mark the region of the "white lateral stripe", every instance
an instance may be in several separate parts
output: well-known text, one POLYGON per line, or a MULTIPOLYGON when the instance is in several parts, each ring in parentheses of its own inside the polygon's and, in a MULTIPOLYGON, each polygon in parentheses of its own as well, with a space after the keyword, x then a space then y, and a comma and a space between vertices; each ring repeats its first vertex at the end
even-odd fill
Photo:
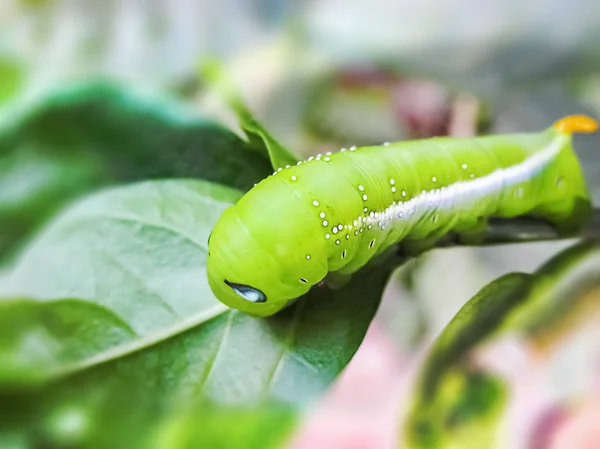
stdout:
POLYGON ((498 169, 487 175, 467 181, 459 181, 453 184, 422 193, 405 202, 394 203, 382 212, 377 212, 372 216, 367 217, 367 224, 380 223, 390 223, 394 221, 416 221, 432 210, 449 209, 457 207, 465 208, 485 196, 493 192, 501 192, 504 187, 510 187, 530 179, 544 169, 561 150, 564 140, 561 136, 556 138, 544 149, 534 154, 519 164, 506 168, 498 169))

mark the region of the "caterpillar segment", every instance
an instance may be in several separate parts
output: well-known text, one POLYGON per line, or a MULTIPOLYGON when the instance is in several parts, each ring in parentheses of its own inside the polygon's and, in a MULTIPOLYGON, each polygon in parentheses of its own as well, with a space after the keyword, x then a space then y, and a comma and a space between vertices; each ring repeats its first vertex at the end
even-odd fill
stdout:
POLYGON ((452 231, 467 240, 482 232, 489 218, 498 217, 534 216, 547 220, 561 230, 570 232, 583 224, 592 209, 579 162, 571 146, 571 133, 596 131, 597 123, 585 116, 568 116, 542 132, 463 138, 441 137, 358 148, 352 147, 314 157, 280 169, 259 183, 221 216, 211 234, 207 269, 210 286, 216 297, 228 306, 256 316, 272 315, 330 275, 350 276, 391 245, 430 245, 452 231))

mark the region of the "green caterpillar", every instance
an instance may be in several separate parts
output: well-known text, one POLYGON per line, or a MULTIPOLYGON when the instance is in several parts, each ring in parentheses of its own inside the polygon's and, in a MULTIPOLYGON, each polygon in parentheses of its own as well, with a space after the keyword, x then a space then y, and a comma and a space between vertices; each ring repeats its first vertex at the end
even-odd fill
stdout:
POLYGON ((599 125, 587 116, 568 116, 542 132, 499 135, 470 138, 435 138, 349 149, 317 156, 280 169, 254 187, 235 205, 225 210, 209 237, 207 267, 209 284, 216 297, 228 306, 256 316, 272 315, 322 281, 331 273, 348 277, 392 245, 427 247, 451 231, 466 239, 479 235, 490 218, 528 215, 547 220, 560 231, 571 232, 583 223, 591 211, 591 204, 579 163, 571 145, 573 132, 594 132, 599 125))

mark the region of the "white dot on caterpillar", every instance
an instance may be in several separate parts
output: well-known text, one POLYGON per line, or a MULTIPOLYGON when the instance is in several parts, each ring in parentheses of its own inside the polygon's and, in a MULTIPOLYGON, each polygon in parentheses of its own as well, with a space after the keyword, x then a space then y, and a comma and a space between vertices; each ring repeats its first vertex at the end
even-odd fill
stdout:
POLYGON ((330 155, 333 153, 330 151, 328 152, 326 152, 325 155, 330 155))
POLYGON ((309 260, 311 259, 311 257, 308 253, 308 255, 306 255, 306 259, 309 260))
POLYGON ((336 245, 339 245, 341 242, 339 239, 335 241, 336 245))
POLYGON ((350 151, 355 151, 357 147, 356 146, 352 146, 350 149, 350 151))
POLYGON ((354 220, 353 223, 354 226, 357 226, 358 225, 358 221, 356 220, 354 220))
POLYGON ((363 224, 364 223, 368 220, 367 219, 366 217, 362 217, 363 224))
POLYGON ((298 160, 297 165, 301 165, 303 161, 299 161, 298 160))
POLYGON ((316 207, 320 206, 319 205, 319 202, 317 200, 313 200, 312 204, 316 207))
POLYGON ((308 159, 308 161, 312 161, 314 158, 314 156, 310 156, 308 159))
POLYGON ((326 220, 323 221, 323 225, 325 228, 328 224, 328 221, 326 220))
POLYGON ((339 151, 344 152, 348 149, 344 148, 340 148, 342 149, 339 151))
POLYGON ((368 208, 366 206, 363 210, 364 213, 368 212, 368 208))
POLYGON ((470 178, 474 178, 476 176, 474 174, 470 174, 470 178))
POLYGON ((404 198, 407 194, 406 191, 403 190, 401 193, 404 198))
POLYGON ((432 178, 432 182, 435 182, 433 183, 437 182, 437 178, 435 176, 433 177, 432 178))
POLYGON ((319 218, 325 218, 326 215, 325 212, 320 212, 319 216, 321 217, 319 218))
POLYGON ((395 183, 395 181, 392 177, 389 181, 391 185, 394 185, 395 183))
POLYGON ((461 167, 464 169, 467 169, 468 167, 466 163, 463 163, 461 167))
POLYGON ((364 186, 360 185, 358 185, 358 190, 363 191, 364 191, 364 186))
POLYGON ((345 249, 342 253, 341 257, 344 258, 345 258, 347 252, 345 249))
POLYGON ((283 171, 282 170, 281 166, 280 168, 277 169, 277 172, 283 171))
POLYGON ((364 193, 363 197, 362 197, 365 202, 368 198, 369 197, 365 194, 364 193))
POLYGON ((338 233, 338 229, 337 226, 334 226, 332 229, 333 234, 337 234, 338 233))
POLYGON ((326 234, 325 237, 326 239, 330 239, 331 235, 330 234, 326 234))
POLYGON ((338 225, 338 230, 340 230, 340 231, 344 228, 341 223, 339 224, 338 225))
POLYGON ((298 180, 297 179, 297 177, 295 176, 291 176, 291 180, 294 181, 298 180))
POLYGON ((368 229, 372 229, 372 225, 370 223, 368 226, 368 229))
POLYGON ((383 146, 387 146, 390 145, 390 142, 385 142, 384 141, 383 146))
POLYGON ((328 162, 332 160, 331 159, 330 157, 326 157, 325 156, 324 161, 328 162))
POLYGON ((347 233, 345 237, 346 239, 347 240, 350 238, 348 234, 347 233))
POLYGON ((354 233, 355 236, 357 236, 359 231, 357 230, 355 230, 354 233))
POLYGON ((391 189, 391 191, 395 193, 397 189, 396 188, 394 185, 391 189))
POLYGON ((290 168, 290 165, 286 165, 285 168, 290 168))

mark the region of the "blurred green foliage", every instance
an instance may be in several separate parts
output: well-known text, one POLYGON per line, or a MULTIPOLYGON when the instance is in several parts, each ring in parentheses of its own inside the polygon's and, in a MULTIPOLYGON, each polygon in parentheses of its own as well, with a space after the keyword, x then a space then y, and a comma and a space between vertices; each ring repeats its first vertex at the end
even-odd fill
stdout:
POLYGON ((583 241, 562 252, 546 263, 534 274, 510 273, 488 284, 463 306, 438 337, 429 351, 422 366, 408 417, 403 426, 403 438, 408 448, 442 448, 450 446, 477 447, 490 447, 498 442, 497 428, 505 403, 507 386, 501 378, 477 368, 474 356, 475 350, 488 341, 501 338, 505 334, 517 334, 525 341, 543 340, 546 345, 550 334, 555 340, 563 337, 577 325, 585 315, 579 314, 575 322, 571 319, 588 293, 600 287, 600 241, 583 241))
POLYGON ((18 94, 23 87, 26 75, 25 69, 22 63, 14 58, 0 55, 0 105, 4 104, 18 94))
POLYGON ((91 82, 62 88, 52 88, 30 100, 18 98, 0 112, 0 254, 13 250, 34 230, 70 200, 103 186, 146 179, 181 177, 204 179, 245 190, 271 172, 269 161, 249 148, 247 143, 222 126, 207 120, 175 101, 161 98, 108 82, 91 82))

